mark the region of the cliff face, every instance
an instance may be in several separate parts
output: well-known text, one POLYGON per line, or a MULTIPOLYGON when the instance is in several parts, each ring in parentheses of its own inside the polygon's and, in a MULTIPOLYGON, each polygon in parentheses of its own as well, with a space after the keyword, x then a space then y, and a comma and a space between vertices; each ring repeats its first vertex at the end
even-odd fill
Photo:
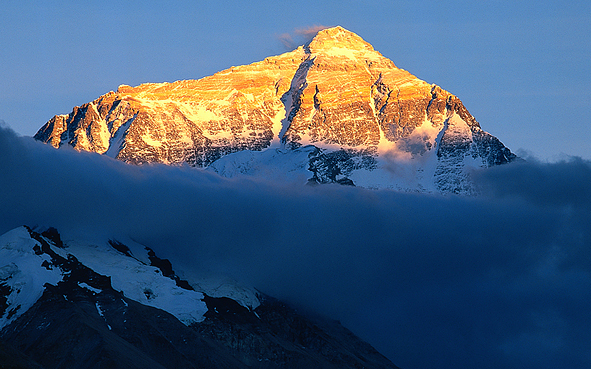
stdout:
POLYGON ((289 87, 290 79, 306 56, 302 49, 247 66, 236 67, 199 80, 178 81, 173 83, 146 84, 135 87, 120 86, 117 92, 110 92, 89 103, 76 108, 68 116, 56 116, 40 129, 34 138, 51 144, 55 147, 70 145, 76 149, 104 154, 135 164, 157 162, 169 164, 186 163, 200 167, 205 167, 223 155, 244 149, 259 150, 269 147, 279 130, 284 109, 281 97, 289 87))
POLYGON ((245 66, 234 67, 202 79, 142 85, 135 87, 124 86, 74 110, 67 116, 54 116, 34 137, 55 147, 70 145, 76 149, 100 153, 134 164, 157 162, 169 164, 187 163, 192 166, 207 167, 227 155, 245 150, 260 151, 271 149, 293 150, 310 145, 320 150, 309 158, 308 179, 322 183, 343 180, 363 186, 465 192, 466 165, 484 167, 508 162, 516 158, 500 141, 484 131, 458 98, 437 86, 429 84, 398 68, 357 35, 340 27, 321 30, 309 43, 293 51, 245 66), (336 152, 348 153, 346 158, 361 162, 371 156, 368 164, 346 171, 347 164, 339 161, 333 175, 321 179, 314 170, 322 156, 336 152), (369 172, 393 164, 406 166, 404 179, 369 172))

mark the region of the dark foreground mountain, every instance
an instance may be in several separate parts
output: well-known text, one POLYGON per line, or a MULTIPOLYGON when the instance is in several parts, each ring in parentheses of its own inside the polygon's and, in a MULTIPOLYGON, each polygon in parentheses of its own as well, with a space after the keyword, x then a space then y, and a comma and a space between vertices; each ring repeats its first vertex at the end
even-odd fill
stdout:
POLYGON ((135 87, 123 86, 73 110, 70 114, 55 116, 38 131, 34 138, 57 147, 68 145, 78 150, 92 151, 135 164, 147 163, 186 164, 215 171, 224 176, 249 175, 264 176, 302 182, 351 184, 371 188, 390 188, 413 191, 470 193, 472 189, 469 178, 470 169, 492 166, 512 161, 516 157, 498 139, 484 131, 458 98, 437 86, 425 82, 396 66, 357 35, 340 27, 321 30, 311 42, 293 51, 245 66, 234 67, 199 80, 187 80, 170 83, 150 83, 135 87))
POLYGON ((191 283, 179 277, 168 260, 159 258, 153 251, 138 244, 126 244, 113 240, 99 244, 83 242, 64 243, 55 228, 39 233, 27 227, 20 227, 0 237, 0 368, 298 368, 397 368, 392 363, 335 321, 303 314, 275 299, 226 281, 211 281, 207 284, 191 283))

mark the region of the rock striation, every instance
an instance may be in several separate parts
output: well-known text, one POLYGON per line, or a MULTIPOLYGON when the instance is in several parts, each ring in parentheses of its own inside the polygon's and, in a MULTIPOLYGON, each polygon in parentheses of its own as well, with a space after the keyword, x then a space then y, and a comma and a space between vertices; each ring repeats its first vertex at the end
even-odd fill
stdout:
POLYGON ((457 97, 437 86, 421 80, 400 68, 357 35, 341 27, 323 29, 307 44, 289 52, 249 65, 234 67, 198 80, 143 84, 136 87, 123 86, 73 110, 70 114, 55 116, 38 131, 34 138, 57 147, 69 145, 78 150, 97 152, 134 164, 150 163, 183 164, 219 171, 222 166, 224 175, 253 174, 260 166, 273 167, 273 163, 261 159, 280 154, 292 156, 295 160, 287 171, 305 167, 301 173, 314 183, 344 183, 373 188, 392 188, 417 191, 470 192, 469 169, 508 163, 517 157, 496 138, 485 132, 457 97), (272 155, 250 156, 248 164, 234 153, 249 151, 284 150, 272 155), (297 150, 312 145, 314 149, 303 162, 297 150), (324 176, 320 167, 332 167, 324 176))

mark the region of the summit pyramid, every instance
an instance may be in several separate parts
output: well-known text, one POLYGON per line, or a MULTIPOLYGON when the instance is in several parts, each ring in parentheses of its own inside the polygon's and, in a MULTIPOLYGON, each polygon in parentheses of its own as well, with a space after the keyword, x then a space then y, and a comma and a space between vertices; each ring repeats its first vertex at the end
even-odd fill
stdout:
POLYGON ((133 87, 123 85, 91 102, 74 108, 70 115, 56 115, 38 131, 34 138, 57 147, 68 145, 78 150, 96 152, 134 164, 150 163, 185 164, 214 171, 224 176, 253 175, 317 183, 340 183, 372 188, 389 188, 414 191, 470 193, 469 168, 487 167, 512 161, 516 157, 497 138, 485 132, 456 96, 401 69, 357 35, 341 27, 323 29, 308 43, 292 51, 248 65, 234 67, 198 80, 184 80, 171 83, 148 83, 133 87))

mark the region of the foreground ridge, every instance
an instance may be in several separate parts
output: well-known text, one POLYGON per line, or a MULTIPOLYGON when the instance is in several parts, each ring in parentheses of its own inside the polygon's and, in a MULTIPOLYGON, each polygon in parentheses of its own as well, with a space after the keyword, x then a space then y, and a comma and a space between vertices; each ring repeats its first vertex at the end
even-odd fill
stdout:
POLYGON ((509 163, 517 157, 496 138, 484 131, 458 98, 438 86, 430 84, 397 67, 359 36, 341 27, 321 30, 309 43, 287 53, 270 57, 260 62, 231 68, 198 80, 187 80, 170 83, 148 83, 133 87, 123 85, 91 102, 75 108, 70 114, 55 116, 38 131, 34 138, 57 147, 68 145, 78 150, 96 152, 134 164, 152 163, 185 164, 215 171, 224 176, 270 174, 291 180, 306 180, 316 183, 341 183, 373 188, 390 188, 415 191, 468 193, 472 191, 467 169, 509 163), (392 174, 391 163, 404 166, 404 170, 392 174))
POLYGON ((235 285, 219 295, 220 289, 204 292, 199 284, 180 279, 168 260, 159 258, 153 251, 138 244, 126 244, 112 240, 99 245, 82 242, 63 242, 57 230, 51 228, 40 233, 28 227, 20 227, 0 236, 0 366, 20 368, 55 368, 74 367, 97 368, 302 368, 397 368, 391 362, 338 323, 324 318, 304 316, 280 301, 257 292, 255 300, 239 299, 245 292, 235 285))

